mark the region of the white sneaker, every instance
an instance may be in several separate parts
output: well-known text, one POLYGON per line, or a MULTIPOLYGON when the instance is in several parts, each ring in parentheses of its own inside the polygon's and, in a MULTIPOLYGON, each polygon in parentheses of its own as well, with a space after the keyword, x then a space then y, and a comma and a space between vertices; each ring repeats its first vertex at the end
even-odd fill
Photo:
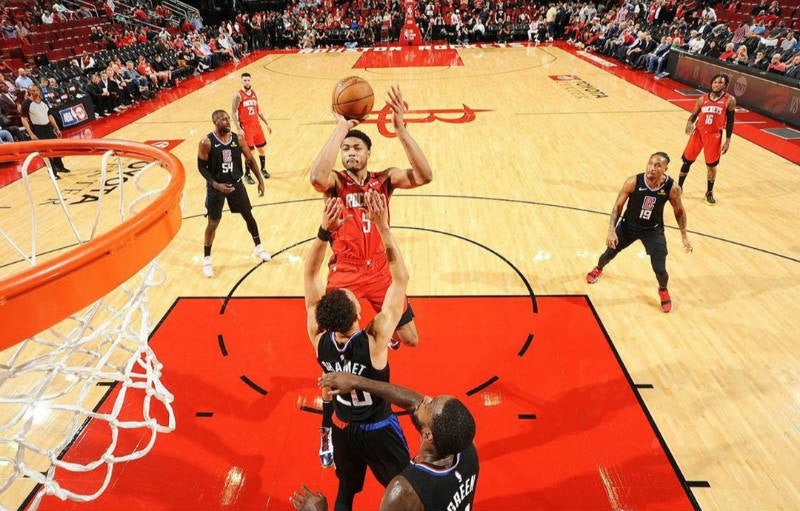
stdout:
POLYGON ((210 255, 203 258, 202 265, 202 269, 204 276, 211 279, 214 275, 212 264, 210 255))
POLYGON ((255 247, 253 254, 256 257, 261 259, 262 261, 267 262, 271 260, 271 256, 260 244, 255 247))

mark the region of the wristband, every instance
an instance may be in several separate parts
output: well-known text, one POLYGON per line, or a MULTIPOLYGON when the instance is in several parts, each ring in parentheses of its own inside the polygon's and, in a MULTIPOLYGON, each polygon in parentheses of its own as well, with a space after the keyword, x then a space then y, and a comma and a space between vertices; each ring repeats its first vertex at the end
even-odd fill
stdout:
POLYGON ((332 240, 332 236, 331 232, 327 230, 320 226, 317 234, 317 238, 322 241, 325 242, 331 242, 332 240))

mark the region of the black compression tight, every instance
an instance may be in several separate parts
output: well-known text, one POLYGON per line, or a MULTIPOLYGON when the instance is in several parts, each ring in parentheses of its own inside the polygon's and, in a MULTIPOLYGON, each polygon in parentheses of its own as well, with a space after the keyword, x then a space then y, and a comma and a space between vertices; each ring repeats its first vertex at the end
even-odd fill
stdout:
MULTIPOLYGON (((255 219, 250 210, 241 213, 246 223, 248 231, 255 240, 259 240, 260 237, 257 223, 255 219)), ((259 244, 259 241, 255 242, 259 244)))

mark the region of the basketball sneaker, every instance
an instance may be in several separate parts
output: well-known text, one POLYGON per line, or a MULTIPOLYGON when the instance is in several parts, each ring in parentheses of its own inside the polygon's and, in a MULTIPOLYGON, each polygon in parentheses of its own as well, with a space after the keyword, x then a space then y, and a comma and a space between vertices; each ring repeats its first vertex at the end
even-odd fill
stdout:
POLYGON ((320 427, 320 444, 319 455, 322 468, 328 468, 332 466, 334 461, 333 458, 332 431, 331 427, 320 427))
POLYGON ((660 289, 658 291, 661 303, 661 309, 664 313, 668 313, 672 310, 672 305, 671 298, 667 289, 660 289))
POLYGON ((388 345, 391 349, 396 351, 400 349, 401 345, 401 344, 400 340, 394 337, 393 336, 390 340, 388 345))
POLYGON ((261 259, 262 261, 267 262, 271 260, 271 255, 263 248, 261 244, 260 244, 255 247, 253 254, 256 257, 261 259))
POLYGON ((251 173, 247 173, 244 177, 246 183, 250 185, 254 185, 255 184, 255 180, 253 178, 250 174, 251 173))
POLYGON ((706 200, 708 204, 713 205, 717 202, 716 201, 714 197, 713 192, 707 192, 705 196, 706 200))
POLYGON ((587 283, 592 284, 597 282, 604 271, 598 267, 594 267, 588 274, 587 272, 586 279, 587 283))
POLYGON ((204 276, 211 279, 214 275, 211 258, 210 256, 203 257, 202 269, 204 276))
POLYGON ((270 173, 265 169, 261 169, 261 172, 264 179, 269 179, 270 177, 270 173))

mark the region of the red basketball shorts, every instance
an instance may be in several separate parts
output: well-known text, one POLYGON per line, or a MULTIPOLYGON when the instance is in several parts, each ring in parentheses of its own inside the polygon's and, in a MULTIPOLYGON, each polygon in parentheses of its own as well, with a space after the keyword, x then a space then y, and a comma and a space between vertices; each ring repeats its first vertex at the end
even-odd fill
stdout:
POLYGON ((383 259, 368 265, 364 262, 338 261, 334 264, 329 266, 329 273, 327 286, 328 290, 335 288, 348 288, 357 298, 367 300, 376 312, 381 310, 386 293, 392 280, 387 261, 383 259))
POLYGON ((247 144, 250 148, 261 147, 266 146, 266 141, 265 136, 260 124, 256 123, 250 123, 242 125, 244 132, 244 137, 247 144))
POLYGON ((722 137, 722 131, 704 133, 696 129, 691 135, 683 154, 684 159, 688 161, 695 161, 701 150, 703 151, 705 160, 707 164, 712 163, 716 165, 719 161, 721 157, 722 137))

